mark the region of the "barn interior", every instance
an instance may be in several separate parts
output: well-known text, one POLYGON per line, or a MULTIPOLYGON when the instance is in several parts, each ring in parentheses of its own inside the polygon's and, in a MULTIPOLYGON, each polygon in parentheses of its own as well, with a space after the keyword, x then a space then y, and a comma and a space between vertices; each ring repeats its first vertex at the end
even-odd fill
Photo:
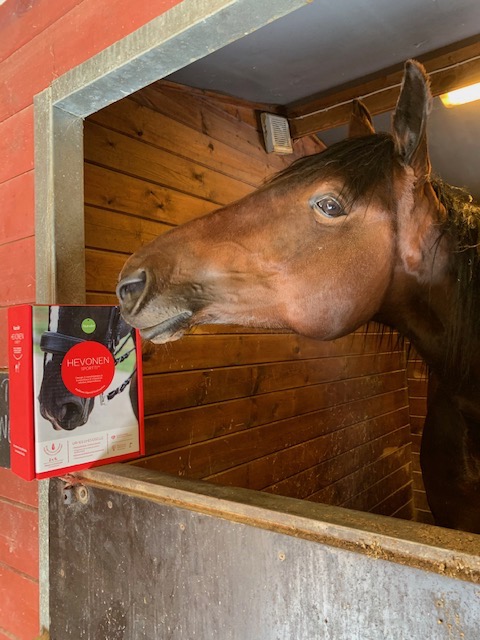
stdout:
MULTIPOLYGON (((375 0, 360 3, 349 0, 339 9, 317 1, 89 117, 85 123, 85 247, 88 304, 114 303, 117 277, 127 256, 162 232, 245 196, 297 158, 317 152, 344 136, 352 97, 361 97, 372 110, 376 127, 387 131, 404 60, 413 57, 444 72, 440 81, 445 85, 471 82, 468 61, 479 55, 476 33, 480 18, 480 7, 467 0, 456 3, 428 2, 383 3, 375 0), (282 114, 289 122, 294 146, 291 154, 266 153, 259 114, 263 112, 282 114), (377 97, 383 88, 394 96, 378 105, 377 97)), ((176 475, 424 522, 431 521, 421 479, 419 448, 426 407, 426 368, 420 359, 393 335, 372 325, 334 342, 319 342, 293 334, 231 327, 202 327, 174 344, 147 349, 144 366, 146 457, 136 465, 176 475)), ((478 102, 447 110, 436 96, 428 129, 433 168, 444 180, 467 187, 478 198, 480 159, 474 149, 479 133, 478 102)))

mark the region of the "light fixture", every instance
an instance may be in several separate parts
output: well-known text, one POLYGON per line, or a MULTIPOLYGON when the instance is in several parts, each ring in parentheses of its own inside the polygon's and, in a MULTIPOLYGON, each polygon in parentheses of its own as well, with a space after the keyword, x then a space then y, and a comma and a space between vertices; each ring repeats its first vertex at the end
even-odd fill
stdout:
POLYGON ((475 101, 480 99, 480 82, 440 95, 440 98, 443 104, 447 107, 451 107, 475 101))

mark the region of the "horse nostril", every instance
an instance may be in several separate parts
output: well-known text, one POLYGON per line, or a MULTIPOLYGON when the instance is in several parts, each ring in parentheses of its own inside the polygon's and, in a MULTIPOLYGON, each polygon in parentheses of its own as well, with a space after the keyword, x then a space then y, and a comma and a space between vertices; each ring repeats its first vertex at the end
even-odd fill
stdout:
POLYGON ((79 403, 71 402, 66 402, 61 408, 59 415, 59 422, 61 427, 66 430, 72 430, 85 423, 82 419, 83 416, 82 407, 79 403))
POLYGON ((131 310, 145 289, 146 281, 146 274, 144 270, 140 269, 124 278, 118 283, 116 290, 117 296, 122 304, 128 309, 131 310))

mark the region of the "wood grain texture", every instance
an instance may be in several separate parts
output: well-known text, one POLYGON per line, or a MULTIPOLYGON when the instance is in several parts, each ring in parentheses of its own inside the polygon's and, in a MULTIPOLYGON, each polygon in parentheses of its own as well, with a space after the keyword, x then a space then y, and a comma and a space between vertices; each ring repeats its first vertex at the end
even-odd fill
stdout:
POLYGON ((22 303, 33 303, 35 300, 35 266, 34 262, 35 256, 34 250, 35 240, 33 236, 6 244, 0 245, 0 263, 3 267, 2 282, 2 286, 0 289, 0 305, 4 306, 22 303))
MULTIPOLYGON (((394 441, 398 447, 399 438, 398 431, 404 429, 407 416, 401 411, 395 410, 390 413, 352 424, 331 433, 319 436, 309 449, 302 451, 302 465, 305 469, 298 472, 299 466, 295 459, 299 453, 294 447, 277 455, 277 466, 292 465, 294 473, 277 482, 274 474, 268 476, 262 475, 262 470, 258 468, 258 477, 264 490, 281 495, 285 492, 292 497, 306 496, 316 500, 320 498, 318 494, 321 490, 329 491, 331 495, 325 494, 320 501, 333 503, 335 494, 335 483, 349 478, 351 474, 365 467, 365 460, 373 462, 383 456, 394 441), (351 473, 345 477, 345 469, 351 473)), ((239 476, 238 469, 230 471, 230 481, 239 476)), ((334 500, 348 499, 342 489, 334 500)), ((223 483, 224 478, 215 477, 218 481, 223 483)), ((351 483, 354 490, 356 483, 351 483)), ((225 484, 231 484, 228 480, 225 484)))
POLYGON ((240 104, 237 100, 230 98, 225 103, 225 96, 217 95, 214 99, 206 92, 165 81, 160 83, 156 83, 132 95, 132 99, 170 118, 174 123, 179 122, 189 127, 192 131, 201 133, 228 146, 241 153, 259 158, 264 157, 264 165, 276 171, 286 168, 291 161, 289 157, 264 154, 261 131, 258 120, 258 114, 251 105, 247 107, 240 104))
POLYGON ((64 0, 61 4, 53 3, 48 0, 38 0, 29 3, 11 2, 0 5, 0 21, 4 34, 0 42, 0 61, 8 57, 46 29, 83 0, 64 0))
MULTIPOLYGON (((177 4, 181 0, 148 0, 144 2, 132 4, 130 0, 115 0, 115 3, 107 2, 99 3, 94 0, 84 0, 72 7, 71 0, 62 12, 51 8, 45 21, 41 20, 44 28, 39 36, 25 40, 19 35, 24 32, 22 28, 13 28, 19 23, 15 20, 11 21, 9 29, 2 30, 2 36, 11 41, 6 46, 13 52, 0 62, 0 76, 4 78, 21 79, 15 83, 15 90, 5 91, 0 106, 0 122, 32 104, 33 96, 49 86, 54 79, 91 57, 177 4)), ((47 3, 41 2, 42 6, 34 14, 40 14, 47 3)))
POLYGON ((38 582, 19 572, 5 565, 0 564, 0 610, 1 616, 0 627, 8 633, 12 634, 15 640, 32 640, 39 632, 38 607, 38 597, 39 593, 38 582))
MULTIPOLYGON (((34 164, 33 151, 34 147, 33 136, 33 106, 29 106, 0 123, 0 183, 5 182, 22 174, 33 169, 34 164)), ((9 212, 6 215, 21 215, 21 211, 9 212)))
POLYGON ((13 474, 8 470, 0 467, 0 497, 8 499, 8 500, 32 507, 36 507, 38 503, 38 491, 37 483, 25 481, 13 474))
POLYGON ((0 184, 0 201, 1 205, 0 226, 0 242, 3 243, 11 242, 34 234, 34 175, 33 171, 29 171, 0 184), (11 215, 12 212, 22 213, 22 215, 11 215))
POLYGON ((129 214, 145 219, 163 222, 172 225, 177 225, 212 211, 215 207, 212 203, 197 196, 193 196, 146 181, 137 177, 125 175, 107 168, 86 163, 84 167, 85 171, 85 198, 86 204, 121 213, 129 214))
POLYGON ((170 153, 124 135, 92 123, 87 122, 85 126, 85 157, 88 161, 112 168, 122 173, 135 176, 139 171, 143 178, 161 186, 173 188, 184 193, 195 194, 215 204, 227 204, 248 194, 253 190, 254 185, 246 184, 217 171, 204 164, 192 161, 180 155, 170 153))
MULTIPOLYGON (((287 359, 273 363, 265 361, 253 367, 243 364, 229 367, 227 363, 220 367, 212 368, 205 362, 206 368, 183 373, 180 378, 175 372, 147 376, 145 393, 149 414, 164 410, 166 401, 173 410, 185 407, 184 396, 192 397, 195 407, 201 404, 218 402, 232 398, 332 381, 338 381, 365 375, 369 372, 393 372, 402 369, 402 358, 397 352, 397 359, 390 354, 364 354, 348 355, 342 360, 333 355, 322 356, 318 352, 317 357, 295 360, 287 359)), ((145 362, 146 371, 155 374, 154 363, 145 362)))
MULTIPOLYGON (((292 134, 295 138, 322 131, 347 123, 350 117, 352 100, 361 98, 372 115, 387 111, 395 106, 403 76, 403 68, 399 65, 395 69, 378 72, 373 78, 333 90, 324 96, 306 100, 287 108, 292 134)), ((478 81, 480 70, 480 43, 477 37, 426 54, 417 58, 425 67, 430 77, 432 95, 436 96, 478 81)))
POLYGON ((201 131, 195 130, 185 124, 128 99, 109 108, 107 114, 104 109, 89 119, 109 129, 115 130, 132 138, 154 146, 176 156, 187 157, 189 161, 208 166, 221 174, 225 174, 237 180, 256 185, 268 178, 282 163, 269 162, 260 146, 251 145, 248 151, 234 148, 236 137, 228 144, 221 139, 218 133, 216 138, 201 131))
POLYGON ((0 498, 0 562, 35 579, 38 574, 38 515, 36 509, 17 504, 0 498))
POLYGON ((412 470, 414 482, 413 502, 416 520, 427 523, 433 523, 433 518, 427 500, 422 478, 420 459, 420 446, 427 409, 428 370, 425 363, 415 350, 411 349, 408 360, 407 371, 407 380, 409 400, 410 422, 412 438, 412 470))

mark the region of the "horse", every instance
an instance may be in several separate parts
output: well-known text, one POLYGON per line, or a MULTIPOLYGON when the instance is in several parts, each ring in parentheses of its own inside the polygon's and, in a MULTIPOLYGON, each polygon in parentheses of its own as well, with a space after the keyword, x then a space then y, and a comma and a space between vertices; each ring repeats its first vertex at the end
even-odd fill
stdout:
MULTIPOLYGON (((42 333, 40 340, 40 349, 44 352, 43 367, 43 375, 38 400, 42 417, 50 422, 54 429, 71 431, 86 424, 94 407, 95 397, 84 397, 76 395, 65 386, 61 374, 62 364, 65 356, 73 347, 89 340, 98 342, 105 346, 113 356, 116 366, 125 360, 135 349, 135 332, 121 317, 118 307, 64 306, 51 306, 49 310, 48 330, 42 333), (85 318, 89 318, 90 326, 86 332, 82 325, 85 318)), ((135 415, 138 416, 138 409, 136 391, 136 373, 135 368, 119 387, 107 392, 102 400, 107 403, 130 386, 130 398, 135 415)))
POLYGON ((480 208, 466 191, 446 184, 432 174, 427 145, 426 127, 432 99, 427 75, 421 64, 411 59, 405 65, 399 96, 393 115, 391 133, 375 132, 366 106, 355 100, 348 137, 317 154, 302 158, 254 192, 239 201, 172 230, 139 249, 125 263, 116 288, 122 314, 128 323, 139 328, 143 338, 159 344, 178 339, 191 327, 205 323, 233 324, 291 330, 321 340, 332 340, 348 334, 372 320, 398 331, 421 354, 429 369, 428 408, 421 448, 421 465, 428 500, 436 525, 480 533, 480 278, 479 241, 480 208))

